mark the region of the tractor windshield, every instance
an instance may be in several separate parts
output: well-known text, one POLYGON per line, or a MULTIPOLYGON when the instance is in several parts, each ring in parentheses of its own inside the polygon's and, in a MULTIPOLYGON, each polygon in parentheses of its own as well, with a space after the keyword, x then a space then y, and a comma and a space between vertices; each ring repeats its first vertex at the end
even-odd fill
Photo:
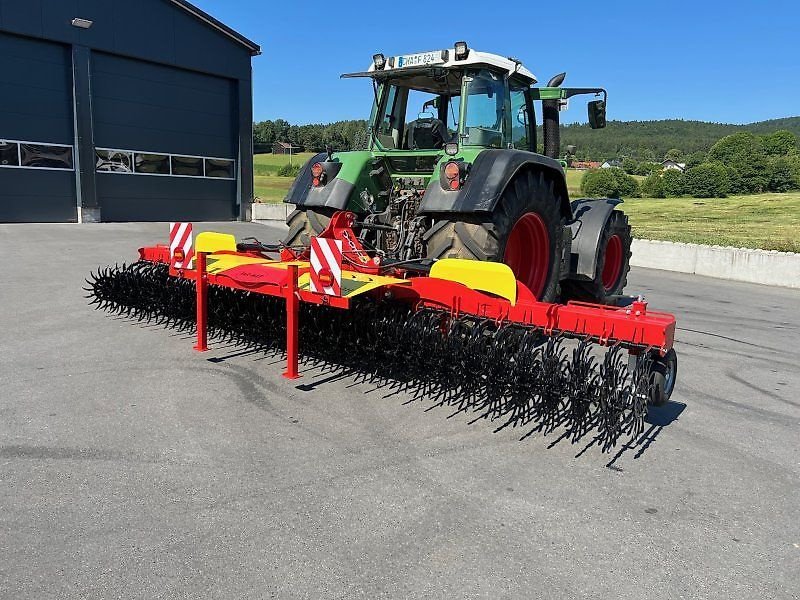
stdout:
POLYGON ((373 142, 380 150, 440 150, 446 143, 457 140, 458 136, 463 72, 459 70, 428 69, 397 74, 378 83, 376 90, 376 103, 371 121, 373 132, 373 142))
MULTIPOLYGON (((387 83, 380 87, 380 110, 374 121, 375 140, 382 150, 439 150, 447 143, 456 139, 458 128, 459 104, 459 95, 442 94, 406 87, 398 83, 387 83)), ((458 89, 453 92, 459 93, 458 89)))
POLYGON ((373 141, 379 150, 440 150, 447 142, 457 142, 463 145, 497 148, 505 147, 511 140, 508 111, 509 105, 506 77, 485 68, 467 71, 430 72, 423 75, 419 73, 384 80, 377 86, 376 95, 377 100, 372 119, 373 141))

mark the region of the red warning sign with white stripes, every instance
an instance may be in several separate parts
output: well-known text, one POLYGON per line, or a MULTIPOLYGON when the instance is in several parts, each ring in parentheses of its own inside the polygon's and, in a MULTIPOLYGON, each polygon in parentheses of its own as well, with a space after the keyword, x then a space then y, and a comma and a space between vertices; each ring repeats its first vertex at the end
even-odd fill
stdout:
POLYGON ((315 237, 311 237, 310 276, 310 288, 312 292, 327 294, 333 296, 341 296, 342 268, 342 241, 331 239, 315 237))
POLYGON ((193 242, 192 223, 180 222, 174 222, 170 224, 170 233, 169 240, 171 263, 172 267, 178 269, 185 268, 187 269, 192 267, 192 261, 194 253, 193 248, 193 242))

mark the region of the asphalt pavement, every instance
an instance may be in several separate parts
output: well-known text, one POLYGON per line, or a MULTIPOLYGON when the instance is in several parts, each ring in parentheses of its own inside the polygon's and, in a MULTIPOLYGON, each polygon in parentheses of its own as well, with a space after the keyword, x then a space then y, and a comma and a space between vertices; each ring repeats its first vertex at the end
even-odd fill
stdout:
MULTIPOLYGON (((312 369, 294 383, 281 378, 282 360, 219 344, 203 355, 192 350, 192 336, 115 318, 88 308, 81 286, 91 268, 134 258, 137 246, 167 241, 166 224, 106 224, 98 225, 0 225, 0 598, 670 598, 800 598, 800 292, 642 269, 632 271, 628 292, 643 292, 653 308, 676 313, 679 380, 671 403, 651 413, 646 443, 611 454, 537 434, 520 441, 523 432, 458 415, 369 384, 312 369)), ((278 227, 230 223, 211 228, 269 241, 281 235, 278 227)))

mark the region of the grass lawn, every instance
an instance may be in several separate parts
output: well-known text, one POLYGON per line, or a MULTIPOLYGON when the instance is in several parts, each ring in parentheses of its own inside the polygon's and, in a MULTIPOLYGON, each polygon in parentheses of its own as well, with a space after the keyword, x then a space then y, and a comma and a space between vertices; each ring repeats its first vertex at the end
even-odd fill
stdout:
MULTIPOLYGON (((711 199, 681 198, 638 198, 626 199, 622 207, 628 216, 636 238, 753 248, 794 252, 800 252, 800 192, 779 194, 770 193, 711 199)), ((582 196, 579 189, 581 180, 585 171, 567 169, 567 183, 570 197, 574 199, 582 196)))
MULTIPOLYGON (((254 155, 254 173, 256 176, 277 175, 278 170, 284 165, 289 164, 289 155, 261 154, 254 155)), ((303 165, 315 153, 305 153, 293 154, 291 158, 292 164, 299 165, 303 165)))
MULTIPOLYGON (((293 180, 291 177, 282 177, 277 175, 278 170, 284 165, 289 164, 289 155, 259 154, 254 156, 254 194, 257 199, 267 203, 278 203, 282 202, 293 180)), ((315 153, 300 153, 291 156, 292 164, 303 164, 315 153)))
POLYGON ((794 252, 800 252, 800 192, 782 193, 771 193, 710 199, 682 198, 653 199, 649 198, 637 198, 625 200, 623 208, 628 216, 636 238, 753 248, 794 252))
POLYGON ((582 170, 566 169, 566 175, 568 191, 571 199, 580 197, 580 186, 581 180, 586 171, 582 170))
POLYGON ((256 198, 265 203, 278 203, 282 202, 294 178, 272 175, 254 175, 254 194, 256 198))

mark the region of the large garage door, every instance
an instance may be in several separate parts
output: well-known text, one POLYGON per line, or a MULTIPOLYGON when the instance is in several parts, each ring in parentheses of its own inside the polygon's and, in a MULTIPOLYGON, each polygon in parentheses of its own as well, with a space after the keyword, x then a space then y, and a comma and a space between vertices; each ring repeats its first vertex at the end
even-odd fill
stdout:
POLYGON ((77 221, 74 165, 71 60, 68 49, 61 45, 0 33, 0 56, 3 62, 0 71, 0 222, 59 221, 77 221))
POLYGON ((156 220, 228 220, 236 217, 236 153, 237 141, 235 88, 233 81, 120 57, 95 53, 92 62, 92 87, 95 143, 97 155, 97 193, 104 221, 156 220))

